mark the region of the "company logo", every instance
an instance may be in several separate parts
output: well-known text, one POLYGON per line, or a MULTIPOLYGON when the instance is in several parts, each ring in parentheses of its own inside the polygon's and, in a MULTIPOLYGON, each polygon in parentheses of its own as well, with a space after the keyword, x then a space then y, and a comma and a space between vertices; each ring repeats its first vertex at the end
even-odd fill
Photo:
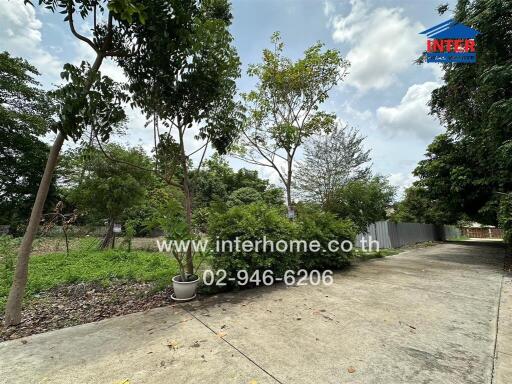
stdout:
POLYGON ((427 38, 427 47, 426 54, 427 62, 442 63, 476 63, 476 47, 475 38, 480 32, 463 24, 459 23, 451 19, 425 30, 419 34, 426 34, 427 38))

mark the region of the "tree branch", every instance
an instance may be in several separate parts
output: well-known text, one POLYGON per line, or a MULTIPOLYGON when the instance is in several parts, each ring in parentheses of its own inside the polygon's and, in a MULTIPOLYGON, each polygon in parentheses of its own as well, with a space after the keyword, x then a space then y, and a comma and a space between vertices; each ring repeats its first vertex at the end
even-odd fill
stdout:
MULTIPOLYGON (((152 173, 156 174, 158 176, 163 178, 163 176, 158 172, 153 169, 142 167, 132 163, 123 160, 117 159, 108 154, 104 149, 97 135, 96 136, 96 140, 100 149, 100 150, 105 157, 111 161, 127 165, 137 169, 143 170, 152 173)), ((165 181, 171 185, 176 187, 181 188, 181 185, 178 183, 176 183, 169 179, 165 178, 164 179, 165 181)))
POLYGON ((73 12, 72 7, 70 4, 68 7, 68 21, 72 34, 78 39, 86 43, 97 53, 98 53, 98 49, 92 41, 88 38, 78 33, 75 28, 73 18, 73 12))

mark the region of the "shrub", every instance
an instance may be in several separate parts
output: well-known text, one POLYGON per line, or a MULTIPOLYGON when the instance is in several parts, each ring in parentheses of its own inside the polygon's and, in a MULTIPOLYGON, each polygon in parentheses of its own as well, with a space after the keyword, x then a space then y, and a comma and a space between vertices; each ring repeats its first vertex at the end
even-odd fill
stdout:
POLYGON ((230 207, 242 205, 246 205, 255 203, 259 203, 263 201, 262 193, 261 193, 253 188, 249 187, 244 187, 236 190, 229 196, 227 204, 229 208, 230 207))
POLYGON ((193 228, 194 232, 203 234, 208 232, 208 224, 210 212, 210 208, 204 207, 200 207, 193 210, 193 216, 192 220, 193 228))
POLYGON ((499 223, 504 232, 503 239, 508 246, 512 248, 512 194, 509 194, 504 197, 501 200, 499 212, 499 223))
MULTIPOLYGON (((297 224, 289 221, 280 210, 262 203, 256 203, 248 205, 232 207, 224 213, 211 214, 210 223, 210 237, 212 244, 229 240, 234 242, 237 237, 241 243, 245 240, 250 240, 254 245, 257 240, 261 240, 265 237, 270 241, 276 242, 280 240, 289 241, 297 238, 298 230, 297 224)), ((272 270, 275 277, 282 276, 287 269, 296 269, 299 264, 298 253, 272 251, 268 246, 265 253, 261 244, 257 253, 254 249, 248 252, 244 252, 241 246, 238 253, 233 244, 233 250, 226 246, 224 250, 214 248, 213 263, 214 270, 224 269, 229 277, 236 277, 237 271, 246 270, 251 276, 254 271, 272 270)))
POLYGON ((331 251, 328 243, 335 239, 338 243, 337 246, 346 240, 354 242, 356 235, 356 227, 352 221, 337 219, 335 215, 312 206, 299 206, 297 212, 297 220, 300 230, 300 238, 305 240, 309 243, 316 239, 320 243, 322 251, 318 252, 302 252, 300 258, 301 266, 306 269, 334 269, 341 268, 349 264, 353 252, 345 252, 341 250, 331 251))

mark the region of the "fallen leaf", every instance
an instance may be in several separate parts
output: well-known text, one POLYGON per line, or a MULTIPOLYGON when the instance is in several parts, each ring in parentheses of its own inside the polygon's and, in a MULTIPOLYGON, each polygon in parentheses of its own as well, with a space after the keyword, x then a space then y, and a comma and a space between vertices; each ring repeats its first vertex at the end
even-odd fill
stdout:
POLYGON ((176 340, 172 340, 167 342, 167 347, 168 345, 169 349, 173 349, 174 350, 178 349, 178 342, 176 340))
POLYGON ((115 384, 130 384, 130 380, 129 379, 125 379, 127 380, 121 381, 115 384))
POLYGON ((347 369, 348 373, 352 373, 356 372, 356 369, 354 367, 350 367, 347 369))
POLYGON ((228 334, 225 332, 218 332, 217 335, 218 337, 222 338, 226 336, 228 334))
POLYGON ((251 384, 258 384, 256 380, 252 380, 248 383, 251 384))

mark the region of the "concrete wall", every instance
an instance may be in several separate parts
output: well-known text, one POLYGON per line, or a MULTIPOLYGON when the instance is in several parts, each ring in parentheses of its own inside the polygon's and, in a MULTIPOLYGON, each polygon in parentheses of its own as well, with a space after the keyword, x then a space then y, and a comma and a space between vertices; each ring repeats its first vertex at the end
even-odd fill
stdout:
POLYGON ((357 234, 355 245, 357 247, 362 247, 362 239, 366 239, 367 245, 369 240, 378 240, 380 248, 397 248, 417 243, 430 241, 443 240, 460 236, 460 230, 454 226, 449 226, 437 227, 433 224, 411 223, 396 223, 388 221, 380 221, 368 226, 366 233, 357 234))

